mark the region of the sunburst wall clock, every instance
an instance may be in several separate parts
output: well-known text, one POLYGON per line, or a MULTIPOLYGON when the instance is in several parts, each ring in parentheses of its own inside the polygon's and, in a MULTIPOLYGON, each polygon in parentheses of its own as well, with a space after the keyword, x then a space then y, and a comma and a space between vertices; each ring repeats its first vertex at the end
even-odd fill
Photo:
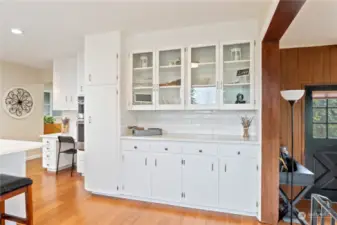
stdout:
POLYGON ((10 89, 5 93, 3 100, 3 106, 5 111, 12 117, 18 119, 22 119, 27 117, 33 112, 34 106, 34 100, 32 95, 26 89, 19 87, 15 87, 10 89))

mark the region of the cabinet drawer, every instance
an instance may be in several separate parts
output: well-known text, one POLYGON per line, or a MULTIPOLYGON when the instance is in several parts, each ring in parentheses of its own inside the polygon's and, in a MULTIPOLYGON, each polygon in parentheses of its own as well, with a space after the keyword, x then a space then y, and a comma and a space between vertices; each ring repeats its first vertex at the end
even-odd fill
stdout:
POLYGON ((150 144, 151 153, 152 152, 159 152, 164 153, 162 152, 173 153, 181 153, 182 151, 182 145, 179 143, 161 142, 154 142, 150 144))
POLYGON ((148 151, 150 150, 150 146, 149 142, 140 141, 136 140, 124 140, 121 142, 122 150, 127 151, 137 150, 140 151, 148 151))
POLYGON ((183 153, 188 154, 200 154, 213 155, 217 155, 217 146, 216 144, 198 143, 187 143, 183 145, 182 150, 183 148, 183 153))
POLYGON ((232 144, 228 144, 224 145, 219 145, 219 156, 224 156, 231 157, 238 156, 256 158, 257 156, 258 146, 252 145, 244 145, 240 144, 236 145, 232 144))
POLYGON ((56 140, 48 139, 43 139, 43 142, 42 140, 45 149, 56 149, 56 140))

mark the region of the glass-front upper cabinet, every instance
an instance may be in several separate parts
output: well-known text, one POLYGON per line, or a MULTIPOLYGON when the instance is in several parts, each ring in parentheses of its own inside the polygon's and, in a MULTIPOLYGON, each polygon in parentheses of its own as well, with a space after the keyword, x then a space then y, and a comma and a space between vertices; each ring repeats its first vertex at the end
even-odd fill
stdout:
POLYGON ((189 108, 194 109, 216 109, 218 100, 217 78, 218 64, 218 56, 217 45, 209 45, 207 46, 193 46, 188 49, 188 95, 187 104, 189 108))
POLYGON ((133 52, 130 57, 132 66, 131 70, 132 76, 132 106, 130 108, 134 110, 151 110, 155 109, 155 86, 154 88, 155 80, 154 57, 154 52, 149 51, 147 52, 133 52))
POLYGON ((184 62, 185 64, 184 55, 184 48, 177 48, 175 49, 165 49, 157 51, 157 61, 156 92, 156 109, 184 109, 184 62))
POLYGON ((241 42, 243 43, 227 44, 221 44, 220 48, 220 75, 219 79, 220 83, 219 87, 220 93, 220 108, 229 109, 254 109, 254 93, 253 84, 254 70, 253 72, 254 64, 254 52, 253 50, 254 42, 241 42))

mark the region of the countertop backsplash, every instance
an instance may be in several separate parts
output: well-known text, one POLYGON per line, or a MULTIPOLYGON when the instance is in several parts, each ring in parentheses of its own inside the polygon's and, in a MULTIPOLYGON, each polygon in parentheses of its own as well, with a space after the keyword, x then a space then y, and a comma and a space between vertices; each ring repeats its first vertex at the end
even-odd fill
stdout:
POLYGON ((208 134, 231 135, 242 135, 243 133, 240 116, 255 116, 249 131, 250 136, 256 136, 257 132, 256 122, 257 118, 257 112, 253 111, 179 111, 139 111, 134 114, 136 118, 138 126, 147 128, 150 127, 155 127, 162 128, 165 133, 177 133, 200 134, 208 134))

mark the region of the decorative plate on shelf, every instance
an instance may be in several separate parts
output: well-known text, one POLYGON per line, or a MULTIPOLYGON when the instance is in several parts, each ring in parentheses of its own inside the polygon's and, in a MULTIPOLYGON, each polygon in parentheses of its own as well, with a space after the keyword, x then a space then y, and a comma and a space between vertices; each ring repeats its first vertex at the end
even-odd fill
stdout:
POLYGON ((32 95, 25 89, 20 87, 16 87, 8 90, 5 94, 3 100, 3 106, 5 111, 12 117, 18 119, 22 119, 27 117, 33 112, 34 106, 34 101, 32 95))

